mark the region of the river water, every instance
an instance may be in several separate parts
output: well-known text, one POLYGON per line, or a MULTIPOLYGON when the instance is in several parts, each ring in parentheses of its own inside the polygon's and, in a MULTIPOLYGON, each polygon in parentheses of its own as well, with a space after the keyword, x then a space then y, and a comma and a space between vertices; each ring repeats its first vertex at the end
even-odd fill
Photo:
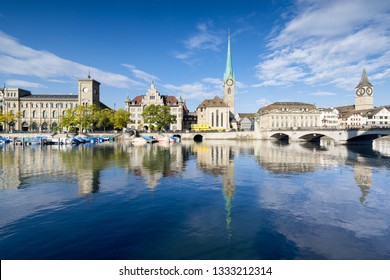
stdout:
POLYGON ((241 142, 235 140, 201 143, 185 142, 165 147, 156 144, 138 148, 125 143, 108 143, 86 146, 38 146, 16 147, 9 145, 0 147, 0 259, 7 259, 390 259, 390 167, 389 142, 374 146, 322 146, 313 144, 287 143, 267 141, 241 142))

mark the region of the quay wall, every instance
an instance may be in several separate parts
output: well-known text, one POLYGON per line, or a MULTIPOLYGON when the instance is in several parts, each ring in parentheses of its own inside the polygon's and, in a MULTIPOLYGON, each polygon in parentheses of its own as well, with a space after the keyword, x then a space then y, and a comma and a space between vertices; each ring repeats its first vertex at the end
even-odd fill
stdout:
MULTIPOLYGON (((181 139, 184 140, 194 140, 195 136, 200 135, 202 136, 202 141, 209 140, 256 140, 254 131, 240 131, 238 132, 198 132, 176 133, 162 133, 162 135, 167 135, 171 136, 176 135, 180 135, 181 139)), ((142 136, 146 135, 151 136, 158 138, 159 133, 143 133, 139 134, 142 136)))

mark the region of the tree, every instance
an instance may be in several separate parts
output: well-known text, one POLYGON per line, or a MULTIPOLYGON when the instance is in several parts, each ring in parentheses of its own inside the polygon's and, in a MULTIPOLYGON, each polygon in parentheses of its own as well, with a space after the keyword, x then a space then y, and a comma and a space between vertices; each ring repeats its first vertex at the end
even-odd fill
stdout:
POLYGON ((65 130, 67 131, 72 131, 73 129, 76 125, 76 121, 74 117, 75 111, 76 110, 72 108, 65 110, 65 113, 62 117, 59 124, 59 127, 67 129, 65 130))
POLYGON ((106 108, 107 109, 99 110, 98 110, 94 116, 95 120, 96 127, 100 129, 103 128, 104 132, 105 131, 107 127, 113 126, 114 122, 114 111, 110 109, 106 108))
POLYGON ((120 129, 120 130, 126 127, 129 122, 130 113, 123 109, 120 109, 116 111, 113 116, 113 124, 115 129, 120 129))
POLYGON ((176 122, 176 116, 170 114, 170 107, 168 106, 156 105, 152 104, 148 106, 147 106, 143 112, 142 114, 143 120, 144 118, 144 123, 148 123, 150 128, 153 129, 155 128, 156 130, 160 131, 171 124, 175 122, 176 122))
POLYGON ((94 117, 93 117, 96 110, 96 108, 93 104, 88 106, 79 106, 75 108, 74 116, 75 120, 75 124, 79 127, 80 131, 83 132, 89 129, 93 123, 94 117))
POLYGON ((8 112, 0 114, 0 123, 4 123, 8 128, 9 129, 14 128, 16 122, 21 116, 21 112, 17 112, 16 115, 13 111, 9 111, 11 112, 8 112))

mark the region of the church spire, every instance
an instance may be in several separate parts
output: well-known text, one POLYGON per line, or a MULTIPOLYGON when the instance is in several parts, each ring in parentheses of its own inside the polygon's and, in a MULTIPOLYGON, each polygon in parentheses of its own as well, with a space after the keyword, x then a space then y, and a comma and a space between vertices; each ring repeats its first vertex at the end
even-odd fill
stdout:
POLYGON ((364 67, 363 70, 360 82, 359 83, 356 87, 356 88, 365 87, 363 86, 368 86, 373 87, 371 83, 369 81, 367 77, 366 69, 364 67))
POLYGON ((225 82, 230 75, 233 80, 234 78, 234 76, 232 64, 232 58, 230 50, 230 28, 228 31, 228 45, 227 54, 226 67, 224 75, 224 80, 225 82))

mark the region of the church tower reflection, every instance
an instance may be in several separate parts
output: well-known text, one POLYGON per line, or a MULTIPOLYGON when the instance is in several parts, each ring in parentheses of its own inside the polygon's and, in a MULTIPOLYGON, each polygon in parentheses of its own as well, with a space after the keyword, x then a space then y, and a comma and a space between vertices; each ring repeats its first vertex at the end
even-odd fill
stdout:
POLYGON ((218 142, 214 142, 207 145, 203 144, 199 144, 194 147, 194 151, 197 155, 197 164, 202 171, 222 178, 222 190, 225 203, 225 216, 226 228, 228 239, 230 239, 232 235, 231 222, 232 224, 232 210, 235 191, 234 168, 234 153, 231 145, 227 145, 227 143, 219 144, 218 142))
POLYGON ((354 176, 356 183, 360 189, 361 191, 361 197, 360 195, 359 200, 362 204, 366 204, 366 199, 372 186, 372 167, 368 166, 364 163, 356 162, 354 166, 354 176))

